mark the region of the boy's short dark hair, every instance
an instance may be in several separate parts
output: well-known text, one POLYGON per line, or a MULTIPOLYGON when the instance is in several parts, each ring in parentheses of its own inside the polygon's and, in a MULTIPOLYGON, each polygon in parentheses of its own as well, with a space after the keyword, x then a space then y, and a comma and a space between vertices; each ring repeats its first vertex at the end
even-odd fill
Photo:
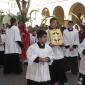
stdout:
POLYGON ((37 38, 41 38, 43 35, 47 35, 47 32, 43 30, 39 30, 37 33, 37 38))
POLYGON ((16 19, 15 18, 11 18, 10 21, 11 25, 15 23, 16 23, 16 19))
POLYGON ((50 22, 51 24, 53 20, 58 20, 54 17, 50 19, 50 22))
POLYGON ((75 23, 72 21, 68 21, 68 24, 72 23, 73 24, 75 23))

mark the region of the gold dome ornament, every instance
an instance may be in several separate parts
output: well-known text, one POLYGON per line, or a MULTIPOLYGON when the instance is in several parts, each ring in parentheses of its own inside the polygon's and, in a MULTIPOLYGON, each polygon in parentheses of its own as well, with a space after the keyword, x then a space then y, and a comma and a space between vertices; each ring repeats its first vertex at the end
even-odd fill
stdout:
POLYGON ((44 8, 42 11, 42 16, 46 17, 50 16, 49 9, 48 8, 44 8))

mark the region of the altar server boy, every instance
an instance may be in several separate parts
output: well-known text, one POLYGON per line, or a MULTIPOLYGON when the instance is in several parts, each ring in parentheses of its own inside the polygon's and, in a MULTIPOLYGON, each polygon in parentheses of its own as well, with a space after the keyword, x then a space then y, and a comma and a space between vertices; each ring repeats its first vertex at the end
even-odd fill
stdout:
POLYGON ((71 69, 71 71, 73 74, 77 74, 78 70, 78 60, 77 59, 78 55, 78 51, 79 39, 79 35, 77 30, 75 29, 73 29, 73 21, 69 21, 68 23, 68 27, 65 31, 64 29, 63 35, 65 50, 65 57, 66 67, 66 71, 71 69))
POLYGON ((37 33, 35 29, 32 29, 32 33, 30 33, 30 43, 31 45, 36 43, 37 41, 37 33))
POLYGON ((47 43, 52 47, 54 55, 54 59, 52 65, 50 67, 51 81, 52 84, 56 84, 57 81, 58 85, 64 85, 65 82, 67 82, 67 78, 64 70, 64 65, 65 67, 64 63, 64 59, 63 48, 62 49, 63 43, 62 34, 59 28, 58 27, 57 21, 56 18, 51 18, 50 21, 50 25, 48 31, 47 29, 47 34, 48 38, 47 39, 47 43), (54 33, 51 33, 52 32, 54 33))
POLYGON ((54 55, 51 47, 47 44, 46 43, 47 37, 47 33, 44 31, 40 30, 37 34, 38 42, 30 46, 27 52, 28 63, 27 72, 26 73, 27 85, 50 85, 50 82, 51 78, 50 77, 49 66, 51 63, 53 59, 54 55))

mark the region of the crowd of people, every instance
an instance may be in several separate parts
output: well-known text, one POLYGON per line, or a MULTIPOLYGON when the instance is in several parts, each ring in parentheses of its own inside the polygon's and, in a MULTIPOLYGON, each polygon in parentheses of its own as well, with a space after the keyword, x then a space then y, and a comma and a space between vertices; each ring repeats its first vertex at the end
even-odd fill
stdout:
POLYGON ((58 27, 57 21, 56 18, 51 18, 50 21, 50 26, 45 30, 40 30, 38 26, 38 28, 32 28, 32 26, 26 27, 24 22, 21 19, 18 23, 18 26, 15 18, 11 18, 10 21, 11 25, 7 25, 6 28, 7 29, 1 29, 0 32, 0 68, 3 68, 3 73, 6 75, 12 73, 21 74, 23 71, 22 64, 28 65, 27 66, 26 78, 27 80, 27 85, 55 85, 57 81, 58 85, 64 85, 68 80, 66 76, 66 72, 71 71, 72 75, 77 75, 79 74, 77 85, 85 85, 85 22, 82 22, 80 26, 79 26, 76 24, 74 25, 73 21, 68 21, 68 23, 67 27, 58 27), (78 66, 78 62, 80 61, 80 66, 78 66))

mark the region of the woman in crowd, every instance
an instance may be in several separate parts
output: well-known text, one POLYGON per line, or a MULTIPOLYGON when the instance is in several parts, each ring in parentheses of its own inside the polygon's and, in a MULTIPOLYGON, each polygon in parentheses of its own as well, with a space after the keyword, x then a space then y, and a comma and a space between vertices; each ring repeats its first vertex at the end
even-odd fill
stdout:
POLYGON ((23 47, 22 52, 20 55, 21 60, 25 63, 23 64, 27 64, 27 57, 26 52, 28 48, 30 45, 30 36, 26 30, 25 24, 21 19, 18 23, 19 30, 20 32, 21 39, 23 43, 23 47))

